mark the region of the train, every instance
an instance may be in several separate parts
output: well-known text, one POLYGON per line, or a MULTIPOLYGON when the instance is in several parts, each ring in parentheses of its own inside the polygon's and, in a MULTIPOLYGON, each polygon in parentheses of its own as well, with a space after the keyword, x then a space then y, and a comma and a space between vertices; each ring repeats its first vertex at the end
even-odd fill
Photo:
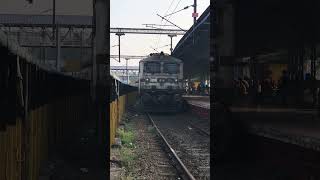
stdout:
POLYGON ((140 104, 145 111, 175 111, 173 112, 182 111, 185 109, 185 102, 182 97, 182 95, 184 92, 183 69, 183 62, 179 59, 172 56, 168 54, 162 53, 151 53, 147 58, 143 59, 139 62, 139 78, 138 83, 140 104))

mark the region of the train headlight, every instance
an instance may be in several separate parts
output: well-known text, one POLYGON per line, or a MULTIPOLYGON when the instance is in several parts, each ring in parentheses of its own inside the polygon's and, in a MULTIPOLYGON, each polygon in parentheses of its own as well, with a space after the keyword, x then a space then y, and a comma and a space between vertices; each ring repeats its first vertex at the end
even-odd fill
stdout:
POLYGON ((147 83, 151 82, 150 81, 150 80, 151 79, 147 78, 143 80, 147 83))
POLYGON ((163 78, 159 78, 156 80, 160 83, 163 83, 167 80, 163 78))

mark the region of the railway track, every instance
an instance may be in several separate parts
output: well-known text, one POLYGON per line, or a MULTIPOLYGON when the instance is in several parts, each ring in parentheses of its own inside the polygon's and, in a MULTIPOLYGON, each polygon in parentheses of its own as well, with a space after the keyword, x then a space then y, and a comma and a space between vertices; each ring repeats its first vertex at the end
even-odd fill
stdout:
POLYGON ((206 122, 195 123, 193 122, 189 122, 190 126, 196 129, 201 133, 205 135, 210 136, 210 124, 206 122))
POLYGON ((134 128, 136 129, 138 137, 135 143, 138 147, 139 151, 137 155, 139 160, 134 166, 134 170, 135 178, 140 179, 148 179, 171 180, 180 180, 181 178, 179 174, 173 165, 171 159, 163 149, 163 144, 160 138, 153 132, 153 128, 146 116, 130 109, 127 114, 127 118, 136 121, 134 128))
POLYGON ((160 140, 156 140, 154 143, 150 143, 148 146, 148 148, 150 151, 150 157, 151 155, 156 163, 157 161, 156 165, 157 171, 157 175, 156 175, 158 179, 169 180, 177 180, 181 179, 175 168, 172 165, 170 160, 163 151, 160 145, 161 144, 160 140))
POLYGON ((170 158, 182 179, 210 179, 210 141, 209 132, 199 127, 190 121, 190 116, 184 115, 175 115, 169 116, 157 115, 153 115, 147 114, 147 116, 155 128, 170 158), (185 123, 185 121, 189 121, 190 123, 185 123))

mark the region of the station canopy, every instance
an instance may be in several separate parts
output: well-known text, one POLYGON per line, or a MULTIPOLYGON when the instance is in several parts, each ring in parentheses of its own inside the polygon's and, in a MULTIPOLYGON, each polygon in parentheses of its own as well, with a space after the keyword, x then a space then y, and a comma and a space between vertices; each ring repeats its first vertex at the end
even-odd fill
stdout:
POLYGON ((200 74, 204 73, 209 74, 210 72, 209 64, 210 34, 210 8, 209 6, 197 20, 196 24, 193 25, 180 40, 176 46, 174 50, 172 55, 182 60, 184 64, 184 76, 191 78, 200 74))
POLYGON ((234 12, 235 54, 238 57, 244 57, 278 52, 281 51, 288 51, 290 48, 309 47, 313 44, 319 44, 320 36, 320 25, 318 22, 318 18, 320 15, 320 1, 315 0, 305 1, 293 1, 285 0, 281 1, 275 0, 236 0, 232 2, 234 12))

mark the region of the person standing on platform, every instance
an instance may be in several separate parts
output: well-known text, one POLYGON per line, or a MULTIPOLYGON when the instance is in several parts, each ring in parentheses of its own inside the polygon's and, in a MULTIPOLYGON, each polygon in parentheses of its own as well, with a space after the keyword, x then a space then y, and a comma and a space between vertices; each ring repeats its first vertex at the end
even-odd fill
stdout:
POLYGON ((188 87, 189 95, 192 95, 192 82, 190 80, 188 83, 188 87))
POLYGON ((260 104, 261 103, 262 93, 262 85, 260 80, 257 80, 256 85, 256 104, 260 104))
POLYGON ((244 77, 246 78, 242 79, 242 81, 244 88, 244 93, 246 96, 249 92, 249 90, 250 86, 248 78, 244 77))
POLYGON ((202 90, 201 83, 202 82, 200 82, 197 87, 198 94, 201 95, 202 90))
POLYGON ((287 104, 287 100, 288 86, 288 77, 287 72, 288 71, 284 70, 282 72, 282 77, 280 79, 280 93, 282 101, 282 104, 285 105, 287 104))
POLYGON ((206 95, 209 95, 210 93, 209 89, 210 90, 208 83, 207 85, 206 83, 205 87, 206 91, 206 95))
POLYGON ((196 86, 194 82, 192 82, 192 94, 195 95, 196 93, 196 86))
POLYGON ((205 83, 202 81, 201 80, 200 85, 201 89, 200 94, 203 95, 205 94, 205 89, 206 91, 205 87, 205 83))

